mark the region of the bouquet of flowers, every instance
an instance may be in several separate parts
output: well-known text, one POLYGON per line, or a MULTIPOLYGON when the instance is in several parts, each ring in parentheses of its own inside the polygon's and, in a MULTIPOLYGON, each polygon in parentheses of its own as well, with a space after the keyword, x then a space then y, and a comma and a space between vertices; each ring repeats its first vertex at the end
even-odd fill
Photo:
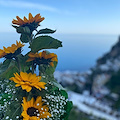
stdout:
POLYGON ((45 18, 38 14, 34 17, 30 12, 27 19, 25 16, 22 20, 19 16, 16 16, 17 19, 13 19, 12 24, 13 22, 12 26, 16 29, 16 32, 20 34, 20 41, 16 41, 16 44, 13 44, 9 47, 4 47, 3 45, 3 49, 0 49, 0 58, 4 58, 4 60, 0 65, 0 85, 1 83, 0 90, 0 116, 1 120, 67 120, 71 109, 72 107, 72 102, 68 100, 68 95, 64 88, 56 81, 53 74, 57 65, 58 62, 57 55, 46 50, 47 49, 56 49, 60 47, 62 47, 62 42, 48 35, 53 33, 57 31, 49 29, 48 28, 37 30, 37 29, 40 25, 40 24, 45 18), (23 55, 22 52, 24 47, 26 43, 29 44, 29 48, 30 50, 27 54, 23 55))

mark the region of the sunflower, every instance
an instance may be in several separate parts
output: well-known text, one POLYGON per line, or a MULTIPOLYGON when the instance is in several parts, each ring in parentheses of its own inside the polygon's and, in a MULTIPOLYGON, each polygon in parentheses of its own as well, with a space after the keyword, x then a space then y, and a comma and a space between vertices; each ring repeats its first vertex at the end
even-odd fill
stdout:
POLYGON ((11 58, 17 57, 15 56, 21 53, 21 48, 25 45, 23 44, 19 41, 20 42, 16 41, 16 45, 14 44, 11 45, 11 47, 7 47, 7 48, 3 46, 3 49, 0 49, 0 58, 4 57, 8 59, 13 59, 11 58))
POLYGON ((41 96, 39 96, 36 98, 36 102, 33 97, 30 101, 29 100, 28 102, 26 97, 23 97, 23 105, 22 103, 23 109, 23 113, 22 111, 21 115, 23 118, 23 120, 38 120, 51 117, 51 114, 47 111, 50 109, 46 106, 48 105, 43 105, 44 101, 43 103, 42 100, 41 96))
POLYGON ((23 90, 27 90, 25 91, 30 92, 33 86, 34 87, 38 89, 41 90, 41 88, 45 89, 45 84, 47 83, 43 82, 40 82, 41 78, 41 76, 36 76, 36 74, 29 73, 29 74, 25 72, 20 72, 20 76, 18 73, 14 73, 14 76, 16 77, 12 77, 9 79, 13 81, 18 84, 14 85, 17 87, 21 86, 23 90))
POLYGON ((42 51, 44 52, 36 53, 29 53, 28 57, 29 55, 29 57, 27 61, 27 62, 32 61, 33 61, 37 64, 40 65, 38 64, 42 64, 51 65, 53 67, 54 66, 53 62, 56 61, 57 63, 58 59, 57 61, 57 55, 53 53, 47 54, 46 51, 42 51))
POLYGON ((45 18, 40 16, 40 14, 37 14, 34 18, 30 12, 28 18, 28 19, 24 16, 23 20, 18 16, 16 16, 17 20, 13 19, 12 23, 20 26, 28 26, 33 24, 37 26, 41 23, 39 22, 42 22, 45 18))

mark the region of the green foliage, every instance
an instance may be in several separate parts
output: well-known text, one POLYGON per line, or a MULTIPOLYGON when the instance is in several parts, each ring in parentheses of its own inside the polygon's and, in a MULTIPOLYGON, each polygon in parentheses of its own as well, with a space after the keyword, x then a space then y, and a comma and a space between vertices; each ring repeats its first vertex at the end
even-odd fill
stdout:
POLYGON ((77 106, 74 106, 71 111, 69 116, 68 120, 105 120, 107 119, 98 118, 94 116, 91 114, 87 114, 77 109, 77 106))
MULTIPOLYGON (((48 75, 44 75, 46 74, 42 75, 45 77, 42 77, 41 81, 47 83, 47 85, 46 85, 49 89, 49 91, 53 92, 54 90, 58 90, 58 88, 62 90, 65 90, 55 79, 53 75, 54 74, 48 75), (48 84, 51 83, 51 85, 48 84)), ((64 96, 64 95, 63 94, 63 96, 64 96)))
POLYGON ((120 93, 119 89, 120 91, 120 71, 118 71, 118 72, 113 74, 109 81, 108 81, 106 85, 111 89, 111 91, 119 94, 120 93))
POLYGON ((17 58, 18 63, 19 61, 19 66, 17 66, 21 68, 19 69, 24 72, 28 71, 29 69, 29 63, 26 62, 28 58, 28 56, 24 55, 20 54, 22 55, 19 55, 17 58))
POLYGON ((67 99, 68 99, 68 95, 66 91, 64 90, 62 90, 60 91, 63 96, 67 99))
POLYGON ((63 118, 66 120, 68 120, 69 115, 71 110, 73 106, 73 105, 72 101, 68 101, 66 106, 65 107, 66 113, 63 118))
POLYGON ((23 26, 25 27, 21 26, 18 26, 20 27, 12 25, 15 29, 16 28, 17 33, 20 33, 21 34, 20 39, 23 43, 27 43, 28 42, 32 39, 31 36, 31 32, 28 26, 23 26))
POLYGON ((18 101, 15 101, 11 102, 11 103, 8 107, 7 112, 6 112, 4 117, 3 120, 7 120, 5 119, 8 118, 8 120, 12 119, 13 120, 19 120, 20 115, 21 117, 21 112, 22 106, 20 102, 18 101))
POLYGON ((0 94, 0 104, 2 107, 5 103, 6 102, 11 101, 9 100, 13 97, 12 96, 11 94, 3 93, 5 94, 0 94))
MULTIPOLYGON (((113 74, 110 79, 107 83, 107 85, 106 83, 107 87, 111 90, 111 92, 115 93, 119 95, 120 93, 120 69, 119 71, 113 74)), ((114 101, 113 108, 118 109, 120 109, 120 95, 116 101, 114 101)))
POLYGON ((43 29, 42 29, 38 31, 36 35, 41 34, 50 34, 56 32, 56 30, 52 30, 47 28, 43 29))
POLYGON ((62 47, 62 42, 49 36, 40 36, 35 38, 30 46, 32 52, 35 52, 33 53, 40 51, 38 50, 47 49, 56 49, 60 47, 62 47))
POLYGON ((119 110, 120 108, 120 96, 119 99, 114 103, 112 107, 115 109, 119 110))
POLYGON ((8 79, 13 76, 13 73, 18 72, 19 72, 18 69, 18 68, 15 61, 14 60, 10 60, 8 59, 4 61, 3 64, 1 64, 0 68, 1 72, 0 73, 0 77, 8 79))
POLYGON ((45 69, 46 74, 48 74, 49 75, 54 73, 57 65, 57 62, 55 61, 53 62, 54 66, 53 67, 51 66, 47 67, 46 71, 45 69))
POLYGON ((29 42, 31 38, 30 39, 30 35, 29 35, 22 33, 20 37, 20 40, 24 43, 25 43, 29 42))
POLYGON ((0 65, 0 74, 2 74, 8 67, 11 61, 11 60, 8 59, 6 60, 2 63, 0 65))
POLYGON ((57 64, 57 62, 55 61, 53 62, 54 66, 53 67, 50 65, 41 65, 40 63, 39 68, 40 74, 45 75, 52 75, 55 71, 57 64))
POLYGON ((18 33, 31 34, 31 32, 29 28, 30 27, 24 26, 26 27, 18 26, 20 27, 12 25, 15 29, 16 27, 16 32, 18 33))
POLYGON ((22 26, 26 26, 30 29, 31 33, 35 30, 36 30, 39 25, 38 23, 34 22, 33 23, 24 25, 22 26))

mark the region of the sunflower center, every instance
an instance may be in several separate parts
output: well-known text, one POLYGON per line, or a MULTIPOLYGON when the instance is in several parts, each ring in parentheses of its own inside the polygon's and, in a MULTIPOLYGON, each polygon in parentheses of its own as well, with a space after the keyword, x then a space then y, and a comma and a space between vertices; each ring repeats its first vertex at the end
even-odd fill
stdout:
POLYGON ((43 57, 41 58, 36 58, 35 62, 37 62, 35 63, 39 65, 40 64, 44 64, 48 65, 51 61, 51 58, 45 59, 43 57))
POLYGON ((39 112, 38 109, 34 108, 35 107, 31 107, 27 109, 27 113, 30 117, 35 116, 39 116, 39 112))
POLYGON ((14 58, 19 54, 21 53, 21 47, 19 48, 13 53, 9 53, 3 57, 6 57, 4 58, 10 59, 14 58))

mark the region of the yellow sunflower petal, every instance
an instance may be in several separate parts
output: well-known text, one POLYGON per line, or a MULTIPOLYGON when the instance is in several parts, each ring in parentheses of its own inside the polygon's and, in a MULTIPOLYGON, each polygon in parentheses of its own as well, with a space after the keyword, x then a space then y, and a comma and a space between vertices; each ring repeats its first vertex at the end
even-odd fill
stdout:
POLYGON ((33 19, 34 21, 39 18, 40 14, 37 14, 33 19))
POLYGON ((34 103, 35 101, 33 97, 31 100, 27 102, 28 106, 30 107, 34 106, 34 103))
POLYGON ((20 81, 21 81, 21 78, 18 73, 14 73, 15 78, 20 81))
POLYGON ((24 22, 26 22, 27 24, 28 20, 24 15, 24 22))
POLYGON ((40 59, 42 56, 42 52, 40 52, 39 55, 40 59))
POLYGON ((39 25, 39 23, 43 21, 45 18, 40 16, 40 14, 37 14, 34 18, 31 13, 29 13, 28 18, 28 19, 24 16, 23 20, 18 16, 16 16, 17 20, 13 19, 12 23, 20 26, 27 24, 25 25, 29 24, 32 24, 34 22, 39 25))
POLYGON ((28 80, 28 74, 24 72, 20 72, 20 75, 23 80, 28 80))
POLYGON ((50 62, 50 64, 53 68, 54 66, 53 62, 50 62))
POLYGON ((26 92, 30 92, 32 88, 31 86, 23 85, 21 85, 22 89, 28 91, 26 92))
POLYGON ((3 46, 3 48, 5 53, 10 53, 10 52, 7 48, 3 46))
POLYGON ((35 105, 37 105, 37 104, 42 102, 42 97, 40 96, 38 96, 35 102, 35 105))
POLYGON ((10 80, 12 80, 16 83, 20 83, 20 80, 19 80, 14 77, 10 78, 10 80))
POLYGON ((32 53, 32 52, 27 55, 30 57, 35 57, 35 53, 32 53))
POLYGON ((12 23, 15 24, 20 25, 18 21, 14 19, 13 19, 12 23))
POLYGON ((4 57, 6 54, 4 51, 5 50, 0 49, 0 58, 4 57))
POLYGON ((26 111, 28 107, 27 100, 27 98, 25 97, 23 97, 23 101, 22 105, 24 109, 24 111, 26 111))
MULTIPOLYGON (((15 54, 14 54, 16 50, 19 48, 23 47, 25 45, 20 43, 22 42, 17 42, 16 40, 16 44, 12 44, 11 47, 7 47, 7 48, 3 46, 3 50, 0 49, 0 58, 5 56, 6 55, 11 53, 15 55, 12 56, 14 57, 17 55, 15 54)), ((18 52, 18 54, 19 54, 19 53, 18 52)))
POLYGON ((39 18, 35 20, 35 21, 39 23, 43 21, 45 18, 43 17, 41 18, 39 18))
POLYGON ((38 89, 41 90, 42 87, 44 90, 45 86, 46 83, 42 82, 40 82, 41 78, 41 76, 36 76, 36 74, 29 73, 29 74, 25 72, 20 72, 20 76, 18 73, 14 73, 14 76, 16 77, 11 77, 10 80, 15 81, 13 82, 17 83, 16 87, 21 86, 23 90, 27 90, 25 91, 30 92, 33 86, 34 87, 38 89))
POLYGON ((35 58, 27 58, 29 59, 25 62, 29 62, 35 60, 35 58))
POLYGON ((23 120, 30 120, 29 117, 29 116, 26 111, 23 111, 21 115, 24 116, 23 120))
MULTIPOLYGON (((29 79, 30 81, 33 80, 37 78, 36 74, 29 73, 29 79)), ((35 83, 36 83, 36 82, 35 81, 35 83)))
POLYGON ((19 41, 19 43, 16 39, 16 47, 19 48, 24 46, 26 44, 24 44, 19 41))
POLYGON ((44 82, 40 82, 36 85, 42 88, 45 88, 46 83, 44 82))
POLYGON ((31 13, 29 13, 29 19, 30 21, 33 17, 31 13))
POLYGON ((16 84, 15 87, 19 87, 20 85, 21 84, 16 84))
POLYGON ((16 16, 17 19, 20 25, 22 25, 26 23, 18 16, 16 16))
POLYGON ((57 63, 58 59, 55 57, 54 57, 50 60, 52 61, 56 61, 57 63))
POLYGON ((47 118, 48 116, 51 117, 51 114, 49 112, 45 112, 42 116, 43 118, 47 118))
POLYGON ((47 59, 46 55, 46 51, 43 51, 41 57, 45 58, 46 59, 47 59))

